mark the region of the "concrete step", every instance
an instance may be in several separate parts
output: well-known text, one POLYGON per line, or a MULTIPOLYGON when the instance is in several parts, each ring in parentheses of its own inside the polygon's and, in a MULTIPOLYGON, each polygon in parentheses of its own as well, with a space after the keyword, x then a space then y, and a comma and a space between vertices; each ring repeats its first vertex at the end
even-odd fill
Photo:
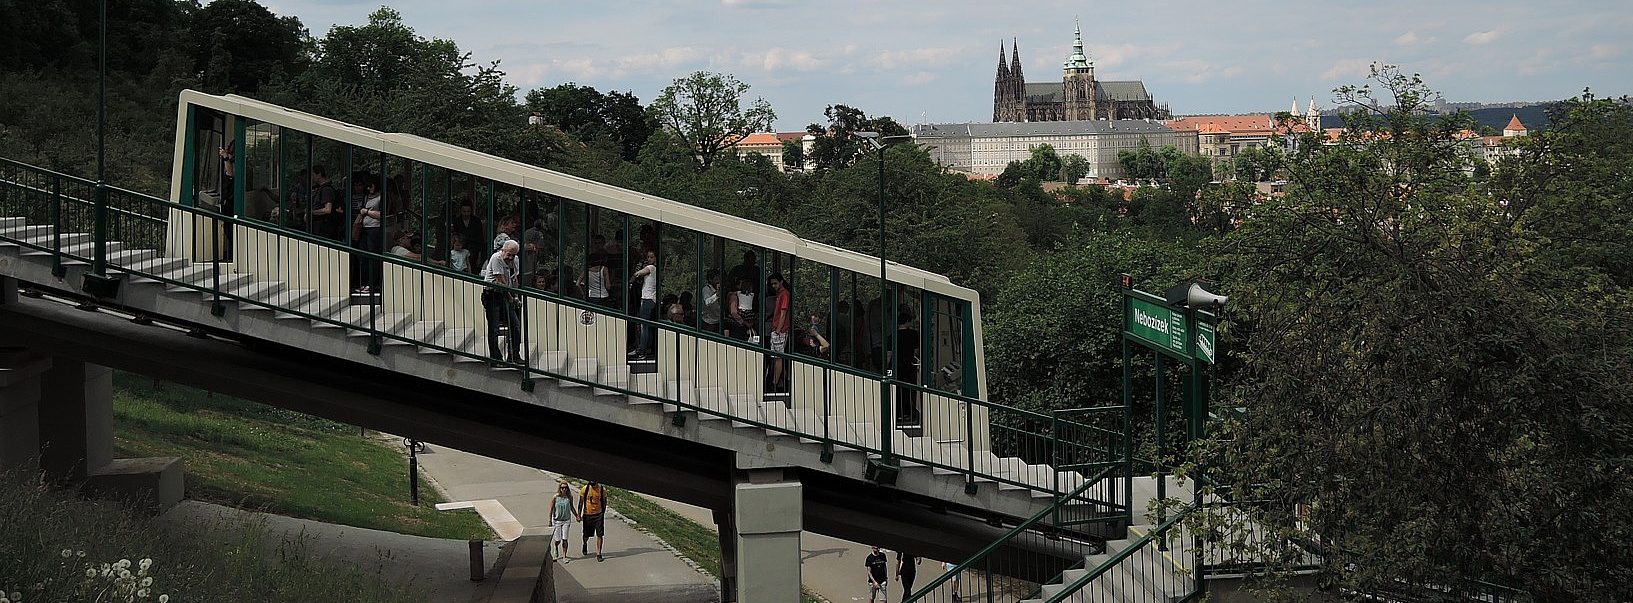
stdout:
POLYGON ((542 351, 535 354, 533 360, 533 366, 547 373, 551 376, 566 374, 569 355, 566 351, 552 350, 550 351, 542 351))
MULTIPOLYGON (((595 382, 598 374, 599 362, 594 358, 572 358, 569 363, 567 369, 567 375, 577 380, 595 382)), ((571 381, 562 381, 562 387, 587 387, 583 383, 571 381)))
POLYGON ((413 321, 408 323, 402 328, 391 333, 406 339, 409 341, 395 338, 388 338, 383 342, 387 345, 412 345, 422 342, 437 341, 445 325, 440 321, 413 321))
POLYGON ((311 299, 301 306, 284 306, 302 313, 298 314, 280 312, 274 315, 276 319, 308 319, 306 315, 324 317, 328 317, 345 307, 349 307, 349 298, 343 297, 319 297, 315 295, 311 299))
POLYGON ((39 225, 30 226, 26 225, 7 228, 0 228, 0 237, 16 240, 26 241, 38 237, 50 234, 52 230, 51 226, 39 225))
MULTIPOLYGON (((209 268, 205 268, 206 272, 204 278, 191 282, 190 286, 168 285, 166 290, 170 292, 186 292, 201 291, 206 299, 211 299, 218 282, 208 273, 209 268)), ((254 282, 253 275, 240 273, 221 275, 219 279, 219 288, 222 293, 229 294, 241 287, 248 286, 254 282)))
MULTIPOLYGON (((245 299, 263 303, 283 292, 287 285, 281 281, 255 281, 234 290, 234 295, 245 299)), ((258 306, 253 303, 244 307, 258 306)))
MULTIPOLYGON (((628 387, 631 373, 628 365, 619 364, 615 365, 599 365, 594 381, 598 384, 611 385, 617 387, 628 387)), ((593 393, 599 396, 609 396, 620 395, 620 393, 614 390, 597 387, 593 393)))
MULTIPOLYGON (((735 417, 757 421, 761 421, 762 417, 760 405, 762 401, 751 395, 741 394, 727 394, 727 401, 730 414, 735 417)), ((736 428, 753 428, 757 426, 737 421, 733 421, 732 426, 736 428)))
POLYGON ((286 308, 299 308, 317 299, 317 290, 305 289, 292 290, 284 288, 259 299, 262 305, 251 304, 241 307, 240 311, 253 310, 265 310, 269 311, 286 308))
POLYGON ((183 265, 162 273, 151 271, 146 273, 159 277, 160 282, 164 282, 168 285, 197 283, 210 277, 214 267, 209 264, 197 264, 189 266, 184 263, 183 265))
MULTIPOLYGON (((62 250, 64 254, 68 255, 91 258, 95 252, 95 242, 87 239, 73 244, 64 243, 62 250)), ((105 246, 110 256, 120 248, 123 243, 116 241, 110 241, 105 246)), ((36 256, 51 255, 50 251, 26 250, 20 255, 29 256, 36 256)))
MULTIPOLYGON (((418 353, 425 354, 444 354, 448 353, 438 347, 465 352, 469 352, 471 347, 477 340, 476 331, 472 329, 445 329, 433 343, 439 347, 421 346, 418 353)), ((464 357, 456 355, 456 361, 463 359, 464 357)))
POLYGON ((154 258, 158 255, 156 250, 146 249, 121 249, 117 251, 110 251, 108 259, 109 266, 124 266, 133 263, 154 258))
POLYGON ((49 247, 59 244, 65 248, 71 246, 91 242, 91 235, 87 233, 62 233, 59 242, 49 227, 42 227, 44 230, 31 237, 25 237, 24 241, 31 244, 49 247))
POLYGON ((671 395, 660 375, 656 373, 629 374, 626 386, 629 390, 654 396, 657 400, 640 396, 631 395, 627 398, 629 403, 638 405, 645 404, 657 404, 666 399, 670 399, 671 395))
MULTIPOLYGON (((173 258, 157 257, 155 252, 155 256, 139 260, 133 260, 117 267, 134 275, 144 276, 161 275, 182 268, 188 264, 188 260, 181 258, 173 258)), ((150 278, 147 282, 153 282, 150 278)))

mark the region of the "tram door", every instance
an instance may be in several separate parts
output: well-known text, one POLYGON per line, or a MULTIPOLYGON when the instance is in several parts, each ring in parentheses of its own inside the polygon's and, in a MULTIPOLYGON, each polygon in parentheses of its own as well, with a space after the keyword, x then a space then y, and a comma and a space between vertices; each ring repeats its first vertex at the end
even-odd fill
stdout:
MULTIPOLYGON (((231 215, 235 214, 235 138, 232 131, 232 122, 226 114, 203 108, 194 108, 191 148, 187 150, 192 156, 191 191, 183 191, 184 197, 179 202, 210 211, 231 215)), ((231 249, 230 230, 223 224, 204 219, 191 219, 191 257, 196 261, 206 261, 213 257, 230 259, 231 249)))
MULTIPOLYGON (((920 382, 929 389, 954 395, 973 395, 970 361, 971 356, 966 349, 968 302, 926 292, 922 301, 924 321, 920 382)), ((926 434, 939 442, 960 442, 965 440, 967 404, 955 398, 935 395, 931 392, 923 402, 926 434)))

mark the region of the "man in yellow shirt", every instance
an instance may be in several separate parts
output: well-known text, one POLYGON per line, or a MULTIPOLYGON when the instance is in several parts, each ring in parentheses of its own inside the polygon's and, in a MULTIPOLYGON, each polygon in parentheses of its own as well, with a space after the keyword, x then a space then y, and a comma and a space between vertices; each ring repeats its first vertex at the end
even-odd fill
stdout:
POLYGON ((587 557, 587 547, 588 541, 593 534, 597 539, 597 558, 598 562, 604 561, 603 548, 605 537, 604 513, 606 508, 605 487, 594 481, 590 481, 582 488, 579 499, 581 520, 583 524, 583 543, 580 552, 587 557))

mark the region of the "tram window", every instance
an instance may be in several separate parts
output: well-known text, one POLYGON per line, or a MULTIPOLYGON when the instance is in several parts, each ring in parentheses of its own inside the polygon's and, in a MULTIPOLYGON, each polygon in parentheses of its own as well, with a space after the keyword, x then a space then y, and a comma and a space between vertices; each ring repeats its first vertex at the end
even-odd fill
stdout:
POLYGON ((191 198, 187 201, 196 206, 216 210, 221 208, 225 194, 222 187, 224 171, 221 154, 228 149, 225 117, 219 112, 202 108, 195 108, 193 142, 193 177, 194 191, 190 191, 191 198))
POLYGON ((698 233, 675 225, 664 224, 659 227, 660 289, 661 299, 668 300, 671 295, 675 296, 675 303, 682 307, 677 315, 667 305, 659 310, 664 319, 673 321, 678 315, 680 323, 696 328, 697 324, 700 270, 701 263, 698 254, 698 233))
POLYGON ((314 182, 311 174, 310 137, 307 133, 285 128, 281 134, 279 148, 279 192, 274 221, 281 227, 307 231, 311 220, 311 194, 314 182))
POLYGON ((700 328, 715 333, 720 333, 728 315, 726 304, 735 299, 734 284, 726 282, 727 269, 724 240, 717 236, 699 233, 698 238, 702 256, 700 263, 702 274, 702 283, 697 301, 700 328))
POLYGON ((250 121, 245 125, 244 157, 238 159, 243 165, 245 197, 241 214, 245 217, 261 221, 275 221, 281 180, 278 176, 281 156, 278 150, 281 145, 281 129, 272 124, 250 121))
POLYGON ((556 263, 557 279, 555 286, 569 295, 582 289, 586 297, 595 303, 611 307, 613 294, 617 284, 612 269, 614 263, 607 256, 603 238, 594 233, 598 220, 612 212, 571 200, 556 200, 554 209, 558 231, 556 241, 550 242, 559 247, 559 256, 556 263))

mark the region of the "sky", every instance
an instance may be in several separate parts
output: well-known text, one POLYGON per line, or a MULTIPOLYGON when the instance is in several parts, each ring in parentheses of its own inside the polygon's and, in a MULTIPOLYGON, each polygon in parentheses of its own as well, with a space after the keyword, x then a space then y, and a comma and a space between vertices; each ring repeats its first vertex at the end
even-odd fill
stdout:
MULTIPOLYGON (((1320 107, 1333 107, 1333 87, 1364 82, 1370 64, 1381 60, 1420 75, 1449 101, 1542 101, 1572 97, 1590 86, 1598 96, 1633 95, 1633 2, 1625 0, 1441 0, 1342 2, 1323 0, 1177 0, 1138 2, 914 0, 910 1, 709 0, 565 2, 554 0, 396 0, 390 3, 421 36, 451 39, 481 63, 499 59, 509 81, 524 91, 568 82, 635 93, 645 104, 673 80, 700 69, 733 74, 774 106, 778 131, 803 130, 808 123, 823 122, 822 108, 841 102, 906 124, 989 121, 998 46, 1017 39, 1028 81, 1060 81, 1060 64, 1070 52, 1075 17, 1081 24, 1085 46, 1101 80, 1138 79, 1176 114, 1284 111, 1296 97, 1302 109, 1313 96, 1320 107)), ((296 16, 319 38, 333 25, 363 24, 380 0, 262 0, 275 14, 296 16)))

